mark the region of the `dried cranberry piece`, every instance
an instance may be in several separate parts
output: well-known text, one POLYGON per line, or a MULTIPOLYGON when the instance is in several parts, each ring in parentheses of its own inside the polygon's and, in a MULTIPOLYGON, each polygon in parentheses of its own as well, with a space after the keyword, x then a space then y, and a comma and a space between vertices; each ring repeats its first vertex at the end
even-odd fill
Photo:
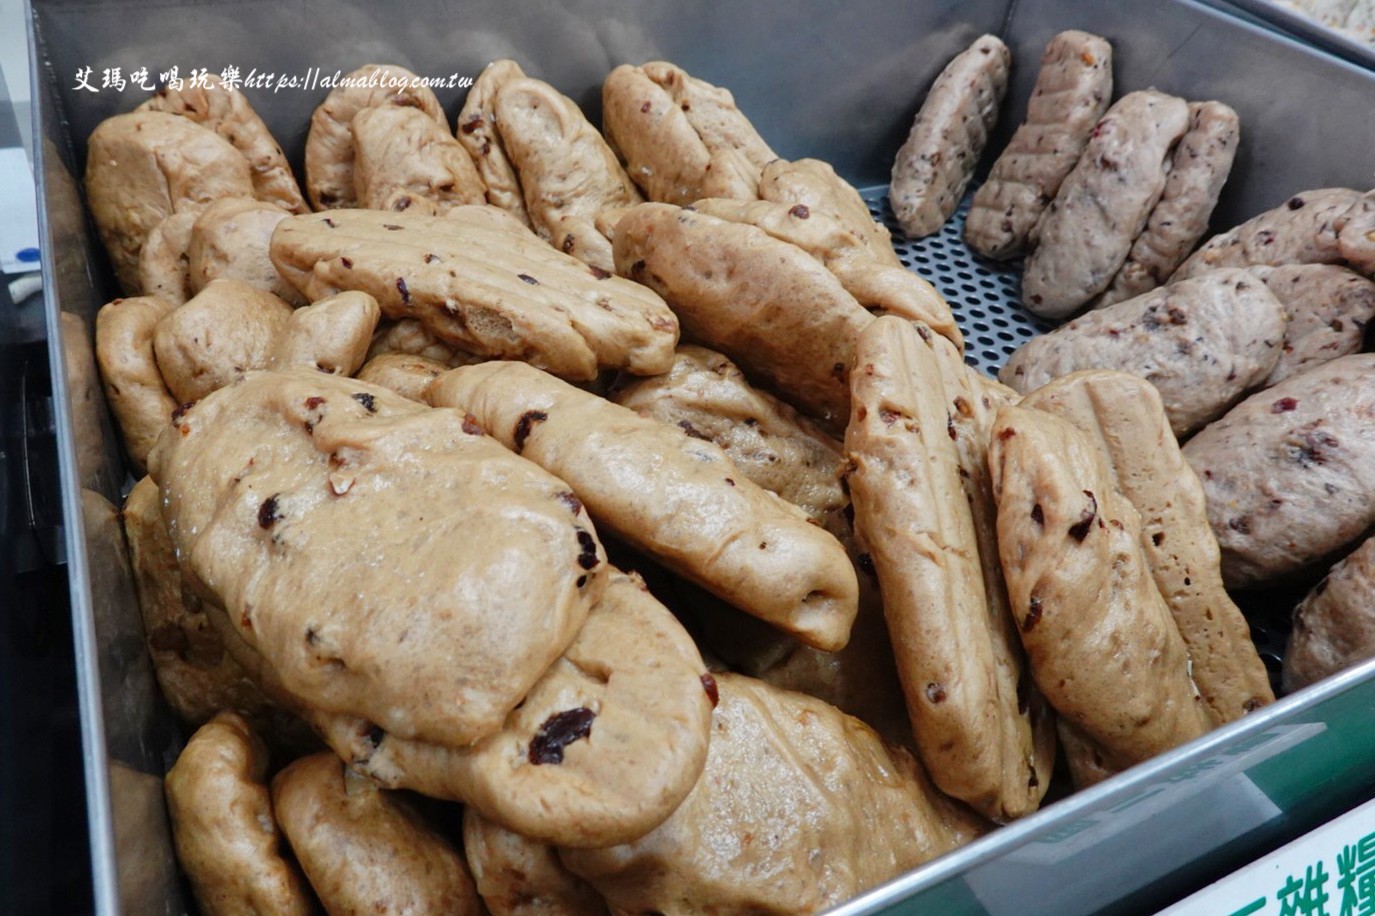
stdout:
POLYGON ((691 421, 686 419, 678 422, 678 426, 690 437, 706 441, 712 441, 710 437, 697 429, 691 421))
POLYGON ((543 411, 530 410, 523 413, 518 420, 513 432, 513 437, 515 449, 518 454, 522 452, 529 435, 535 423, 542 422, 548 419, 548 414, 543 411))
POLYGON ((590 570, 596 567, 599 562, 597 555, 597 543, 591 534, 585 530, 578 529, 576 536, 580 550, 577 562, 580 567, 586 570, 590 570))
POLYGON ((267 529, 280 519, 278 499, 278 494, 274 494, 265 499, 260 506, 257 516, 260 527, 267 529))
POLYGON ((1335 437, 1328 433, 1316 430, 1310 430, 1304 433, 1304 445, 1298 449, 1294 459, 1302 466, 1306 468, 1314 465, 1322 465, 1326 463, 1329 457, 1329 452, 1339 447, 1340 443, 1335 437))
POLYGON ((1084 495, 1089 499, 1089 505, 1081 513, 1079 521, 1068 529, 1068 535, 1081 543, 1088 534, 1097 515, 1097 505, 1095 496, 1091 491, 1083 490, 1084 495))
POLYGON ((584 706, 553 714, 542 723, 528 749, 528 759, 533 765, 562 764, 564 757, 564 748, 576 741, 589 736, 596 713, 584 706))
POLYGON ((712 675, 708 673, 702 675, 700 680, 708 697, 714 709, 719 703, 719 689, 716 681, 712 675))

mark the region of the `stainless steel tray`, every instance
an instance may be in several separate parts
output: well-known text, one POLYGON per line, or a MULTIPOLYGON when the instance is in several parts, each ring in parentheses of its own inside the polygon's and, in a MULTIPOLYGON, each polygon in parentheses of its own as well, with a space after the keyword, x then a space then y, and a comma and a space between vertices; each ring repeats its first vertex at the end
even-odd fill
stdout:
MULTIPOLYGON (((394 61, 426 76, 473 75, 492 57, 512 56, 580 102, 597 119, 600 80, 615 63, 666 57, 731 90, 780 155, 825 157, 858 186, 879 186, 925 89, 945 61, 982 32, 1001 33, 1017 61, 997 143, 1005 139, 1023 115, 1042 47, 1054 32, 1074 26, 1101 33, 1114 42, 1118 91, 1152 85, 1193 98, 1220 97, 1239 109, 1243 125, 1242 150, 1216 219, 1227 226, 1307 187, 1369 184, 1375 137, 1375 75, 1207 6, 1183 0, 1124 5, 1075 0, 984 0, 907 3, 744 0, 727 6, 702 0, 604 0, 372 4, 357 0, 210 2, 30 0, 49 336, 56 405, 71 591, 81 687, 95 900, 100 913, 183 913, 167 836, 159 779, 180 737, 152 684, 115 508, 129 480, 108 417, 73 400, 60 337, 64 325, 87 347, 93 314, 116 290, 80 203, 85 138, 102 118, 137 105, 142 92, 77 89, 84 68, 99 88, 106 68, 159 72, 197 67, 295 73, 347 71, 367 61, 394 61)), ((1216 874, 1369 797, 1375 784, 1374 662, 1289 699, 1013 825, 842 907, 838 912, 1144 912, 1170 901, 1216 874)), ((935 240, 898 247, 951 300, 969 337, 971 360, 988 371, 1037 325, 1017 307, 1015 271, 974 259, 951 228, 935 240)), ((253 90, 251 99, 298 166, 310 112, 325 92, 253 90)), ((464 91, 439 92, 452 121, 464 91)))
POLYGON ((1231 7, 1239 13, 1294 37, 1306 43, 1334 54, 1367 69, 1375 69, 1375 41, 1364 41, 1352 34, 1330 28, 1317 20, 1271 0, 1218 0, 1218 6, 1225 9, 1231 7))

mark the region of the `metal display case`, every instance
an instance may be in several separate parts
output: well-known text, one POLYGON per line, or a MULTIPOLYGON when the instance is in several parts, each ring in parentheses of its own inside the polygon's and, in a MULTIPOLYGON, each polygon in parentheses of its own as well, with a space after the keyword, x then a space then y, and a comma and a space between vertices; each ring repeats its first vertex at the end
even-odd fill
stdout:
POLYGON ((1375 40, 1369 40, 1354 32, 1330 27, 1320 20, 1274 0, 1220 0, 1220 5, 1252 20, 1293 36, 1311 45, 1369 69, 1375 70, 1375 40))
POLYGON ((42 296, 27 292, 20 274, 5 272, 23 264, 8 246, 11 239, 25 239, 35 230, 25 225, 7 209, 15 193, 33 193, 18 117, 27 115, 27 105, 16 104, 0 74, 0 150, 7 165, 23 160, 16 173, 0 176, 5 217, 18 221, 14 234, 1 233, 7 248, 0 256, 0 730, 14 747, 0 766, 0 908, 3 913, 79 912, 89 909, 89 856, 79 855, 86 836, 78 707, 61 527, 62 497, 57 481, 57 448, 42 296))
MULTIPOLYGON (((86 137, 101 119, 134 107, 148 94, 131 80, 146 70, 149 85, 171 70, 272 74, 270 87, 244 90, 299 168, 310 112, 326 95, 319 78, 373 61, 397 62, 426 77, 473 76, 491 59, 510 56, 578 101, 598 121, 600 81, 615 64, 663 58, 734 92, 739 104, 782 157, 823 157, 869 194, 879 215, 889 165, 930 82, 947 60, 984 31, 1002 35, 1014 52, 1014 76, 994 149, 1023 117, 1042 48, 1055 31, 1081 27, 1112 40, 1118 93, 1151 86, 1192 98, 1220 98, 1239 110, 1244 131, 1240 154, 1216 215, 1217 226, 1231 225, 1305 188, 1370 185, 1375 137, 1375 74, 1207 5, 1186 1, 1110 5, 1082 0, 950 0, 896 4, 882 0, 747 0, 727 5, 698 0, 454 0, 377 4, 355 0, 192 2, 30 0, 49 346, 82 717, 94 898, 100 913, 184 913, 162 806, 160 777, 178 747, 179 733, 152 683, 116 508, 131 482, 102 402, 81 389, 94 312, 117 291, 80 200, 86 137)), ((1075 913, 1148 911, 1375 794, 1375 668, 1375 661, 1287 699, 984 838, 839 908, 839 913, 1075 913)), ((986 368, 1002 360, 1018 340, 1041 329, 1017 307, 1015 273, 972 257, 949 226, 941 238, 901 248, 904 258, 936 281, 973 339, 970 359, 986 368)), ((452 123, 465 91, 437 90, 452 123)))

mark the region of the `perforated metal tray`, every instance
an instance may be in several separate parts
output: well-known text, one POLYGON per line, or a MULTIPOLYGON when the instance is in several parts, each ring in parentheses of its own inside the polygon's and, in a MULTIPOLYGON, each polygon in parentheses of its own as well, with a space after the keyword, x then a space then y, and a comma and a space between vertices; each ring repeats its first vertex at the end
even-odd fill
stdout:
POLYGON ((1021 260, 998 262, 976 256, 963 242, 964 223, 977 185, 967 192, 954 215, 937 233, 922 239, 906 238, 889 205, 886 187, 879 186, 860 191, 873 216, 890 230, 900 261, 932 283, 950 306, 965 337, 965 362, 992 377, 1022 344, 1054 326, 1037 318, 1022 307, 1020 297, 1021 260))

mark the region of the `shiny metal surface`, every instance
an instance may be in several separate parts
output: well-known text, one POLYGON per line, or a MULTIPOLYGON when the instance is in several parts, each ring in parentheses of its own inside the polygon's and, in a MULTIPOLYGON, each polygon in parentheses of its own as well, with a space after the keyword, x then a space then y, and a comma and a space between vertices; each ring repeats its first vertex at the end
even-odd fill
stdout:
MULTIPOLYGON (((91 582, 87 569, 75 443, 69 398, 58 396, 53 398, 58 436, 58 470, 64 497, 63 521, 68 535, 68 580, 72 598, 73 637, 80 702, 89 850, 92 863, 92 898, 100 912, 118 912, 109 908, 117 898, 114 848, 101 696, 99 691, 98 646, 91 611, 91 582)), ((79 204, 79 196, 63 193, 65 188, 75 188, 69 167, 65 167, 57 148, 65 141, 56 108, 56 93, 43 77, 36 76, 35 83, 43 88, 35 100, 36 144, 42 144, 35 175, 40 202, 39 235, 44 254, 42 271, 47 302, 47 335, 54 392, 67 392, 65 361, 60 354, 60 309, 94 299, 93 283, 72 270, 71 245, 79 252, 87 243, 85 231, 70 231, 80 224, 80 210, 72 212, 72 204, 79 204)), ((30 37, 31 61, 41 61, 32 31, 30 37)))
POLYGON ((1218 0, 1216 5, 1225 10, 1233 10, 1314 46, 1368 69, 1375 69, 1375 44, 1361 41, 1352 35, 1330 29, 1319 22, 1296 11, 1271 0, 1218 0))
MULTIPOLYGON (((725 6, 698 0, 608 0, 374 4, 353 0, 317 0, 308 4, 33 0, 45 258, 56 391, 72 391, 59 348, 61 312, 89 332, 94 311, 116 291, 80 206, 77 186, 87 133, 104 117, 133 108, 145 96, 138 90, 88 92, 75 88, 77 71, 90 67, 97 84, 104 68, 190 71, 192 67, 296 73, 346 71, 366 61, 395 61, 425 76, 473 76, 492 57, 512 56, 586 106, 596 120, 600 79, 616 63, 666 57, 731 91, 780 155, 825 157, 858 186, 881 184, 926 86, 948 59, 981 32, 1002 32, 1018 61, 1000 130, 1004 139, 1023 115, 1041 50, 1051 34, 1068 26, 1099 31, 1116 45, 1118 92, 1152 85, 1195 98, 1220 97, 1242 112, 1243 148, 1216 222, 1229 225, 1306 188, 1337 184, 1369 186, 1375 145, 1375 74, 1189 0, 1132 5, 1056 0, 903 3, 755 0, 725 6)), ((1375 782, 1375 665, 1367 665, 1072 798, 877 890, 838 912, 1053 912, 1142 911, 1367 796, 1375 782)), ((167 854, 160 794, 148 790, 174 749, 175 730, 162 705, 154 701, 120 539, 109 514, 129 482, 106 416, 81 428, 102 430, 99 446, 78 442, 71 402, 56 397, 74 618, 82 687, 92 845, 98 912, 179 912, 183 906, 166 874, 167 854)), ((325 89, 250 90, 251 99, 298 167, 309 116, 325 89)), ((437 92, 452 119, 466 90, 445 88, 437 92)))
POLYGON ((1370 661, 1065 800, 831 911, 836 916, 876 913, 1005 914, 1150 913, 1371 796, 1375 786, 1375 731, 1369 727, 1375 708, 1375 661, 1370 661))
MULTIPOLYGON (((863 2, 740 2, 724 6, 710 2, 595 0, 468 0, 459 4, 424 0, 382 4, 351 0, 299 3, 254 0, 232 3, 76 3, 35 1, 48 66, 58 75, 64 115, 80 162, 86 136, 102 118, 135 107, 142 92, 72 92, 76 70, 90 66, 98 84, 104 68, 148 68, 153 75, 179 65, 183 77, 195 66, 217 73, 228 66, 280 75, 306 75, 312 67, 329 74, 378 60, 398 63, 423 76, 475 76, 490 59, 513 56, 531 73, 556 85, 600 121, 600 82, 615 64, 665 58, 733 92, 742 108, 782 157, 819 156, 862 185, 886 182, 890 158, 910 124, 923 92, 953 51, 984 32, 1000 30, 1007 4, 1001 0, 924 0, 920 3, 863 2)), ((298 167, 311 109, 327 94, 321 89, 252 90, 252 102, 298 167)), ((461 105, 464 89, 437 89, 451 121, 461 105)))

